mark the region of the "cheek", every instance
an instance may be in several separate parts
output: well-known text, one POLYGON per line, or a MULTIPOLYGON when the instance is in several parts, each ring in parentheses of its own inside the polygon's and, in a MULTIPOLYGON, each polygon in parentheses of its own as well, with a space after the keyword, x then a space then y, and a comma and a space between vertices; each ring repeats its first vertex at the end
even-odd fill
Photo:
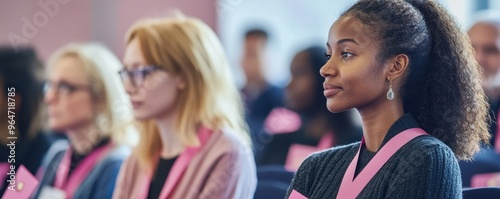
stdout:
POLYGON ((160 84, 157 88, 149 91, 149 97, 146 98, 146 102, 151 102, 152 105, 155 105, 159 107, 163 107, 170 106, 174 102, 177 97, 177 95, 178 91, 176 86, 172 84, 160 84))
POLYGON ((167 78, 157 82, 153 85, 149 86, 149 88, 146 84, 143 90, 139 91, 144 93, 144 99, 142 104, 139 108, 134 111, 134 113, 137 119, 148 119, 160 116, 160 115, 173 109, 179 94, 179 91, 176 82, 173 78, 167 78))
POLYGON ((489 64, 491 64, 492 67, 494 67, 494 69, 498 70, 500 67, 500 54, 498 54, 490 56, 489 61, 490 59, 489 64))
POLYGON ((51 117, 49 122, 51 127, 55 129, 61 129, 70 128, 76 125, 85 123, 93 120, 93 112, 94 108, 90 96, 86 95, 76 95, 71 97, 70 95, 71 99, 61 100, 59 103, 51 105, 55 112, 55 116, 51 117))
MULTIPOLYGON (((328 109, 332 112, 341 112, 352 108, 356 108, 370 103, 380 98, 385 96, 384 86, 385 86, 383 77, 378 77, 377 72, 379 71, 369 70, 355 70, 350 71, 346 71, 341 74, 341 80, 343 91, 339 93, 332 98, 327 98, 327 105, 328 109)), ((377 67, 376 65, 371 67, 377 67)))

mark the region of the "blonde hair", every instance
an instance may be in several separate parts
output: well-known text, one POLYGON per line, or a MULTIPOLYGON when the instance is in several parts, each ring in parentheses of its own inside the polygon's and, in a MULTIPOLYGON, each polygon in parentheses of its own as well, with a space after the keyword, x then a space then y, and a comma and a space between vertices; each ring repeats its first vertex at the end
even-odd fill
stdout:
POLYGON ((133 144, 133 136, 137 137, 136 131, 133 127, 133 116, 130 103, 120 79, 118 73, 122 66, 120 62, 113 53, 103 46, 96 43, 80 44, 74 43, 65 46, 58 50, 49 60, 49 72, 56 62, 67 57, 75 57, 80 61, 85 71, 90 84, 90 92, 92 97, 99 106, 97 114, 95 118, 95 123, 98 129, 102 133, 100 138, 110 138, 116 144, 133 144))
MULTIPOLYGON (((126 37, 126 44, 138 38, 147 64, 157 65, 167 72, 181 77, 185 83, 185 87, 176 100, 179 106, 176 118, 176 133, 180 140, 187 146, 195 146, 200 144, 197 138, 197 128, 203 126, 218 131, 227 128, 236 133, 250 145, 247 127, 243 117, 243 108, 240 95, 235 85, 221 44, 216 35, 208 26, 198 19, 179 16, 174 18, 161 18, 147 19, 137 22, 130 28, 126 37)), ((151 168, 155 157, 163 147, 156 124, 152 121, 140 122, 140 140, 135 152, 140 163, 147 168, 151 168)))

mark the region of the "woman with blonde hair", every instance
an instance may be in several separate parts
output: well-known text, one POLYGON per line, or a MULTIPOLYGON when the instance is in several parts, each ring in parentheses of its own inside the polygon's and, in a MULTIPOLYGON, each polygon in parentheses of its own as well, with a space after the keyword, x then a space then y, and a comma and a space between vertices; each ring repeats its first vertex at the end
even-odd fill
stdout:
POLYGON ((230 70, 221 45, 215 33, 203 22, 192 18, 179 17, 164 19, 152 19, 140 21, 131 27, 126 37, 126 48, 124 58, 124 68, 120 73, 127 92, 133 105, 135 118, 141 123, 140 140, 133 154, 126 160, 120 174, 113 198, 119 199, 128 198, 180 198, 184 199, 197 198, 236 198, 241 199, 252 198, 256 187, 255 165, 243 116, 243 110, 240 97, 231 76, 230 70))
MULTIPOLYGON (((123 161, 132 151, 125 145, 127 134, 134 132, 130 125, 132 118, 131 108, 120 80, 116 75, 121 65, 117 58, 107 49, 97 44, 70 44, 57 51, 50 60, 48 66, 48 79, 45 89, 45 98, 49 119, 49 127, 54 131, 63 132, 68 138, 70 144, 60 150, 53 150, 46 158, 46 162, 43 166, 44 172, 37 197, 44 198, 111 198, 117 175, 123 161)), ((52 148, 61 148, 60 143, 52 148)))

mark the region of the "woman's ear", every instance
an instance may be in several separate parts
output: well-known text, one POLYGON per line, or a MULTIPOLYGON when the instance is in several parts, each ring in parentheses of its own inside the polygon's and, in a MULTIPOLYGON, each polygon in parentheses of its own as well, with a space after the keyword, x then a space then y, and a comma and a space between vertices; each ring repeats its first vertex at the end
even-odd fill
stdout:
POLYGON ((399 54, 392 58, 389 62, 389 67, 387 72, 386 77, 388 80, 394 80, 402 76, 407 69, 409 64, 409 59, 407 55, 403 54, 399 54))
POLYGON ((184 90, 185 86, 185 82, 183 78, 179 77, 177 79, 177 88, 180 90, 184 90))
POLYGON ((107 107, 107 103, 105 99, 101 97, 96 99, 95 100, 94 107, 94 111, 97 113, 105 111, 106 107, 107 107))

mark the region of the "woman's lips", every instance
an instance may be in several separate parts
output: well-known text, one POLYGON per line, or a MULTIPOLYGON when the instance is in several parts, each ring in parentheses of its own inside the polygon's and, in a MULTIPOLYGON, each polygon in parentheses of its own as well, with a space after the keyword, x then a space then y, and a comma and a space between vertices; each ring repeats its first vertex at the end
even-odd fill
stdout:
POLYGON ((49 107, 47 110, 48 116, 50 118, 54 118, 58 116, 58 113, 49 107))
POLYGON ((131 102, 131 103, 134 109, 136 109, 142 105, 142 102, 134 101, 131 102))
POLYGON ((324 90, 324 96, 327 97, 327 98, 332 96, 336 94, 342 90, 342 87, 334 85, 335 84, 327 83, 326 82, 323 84, 324 90))

